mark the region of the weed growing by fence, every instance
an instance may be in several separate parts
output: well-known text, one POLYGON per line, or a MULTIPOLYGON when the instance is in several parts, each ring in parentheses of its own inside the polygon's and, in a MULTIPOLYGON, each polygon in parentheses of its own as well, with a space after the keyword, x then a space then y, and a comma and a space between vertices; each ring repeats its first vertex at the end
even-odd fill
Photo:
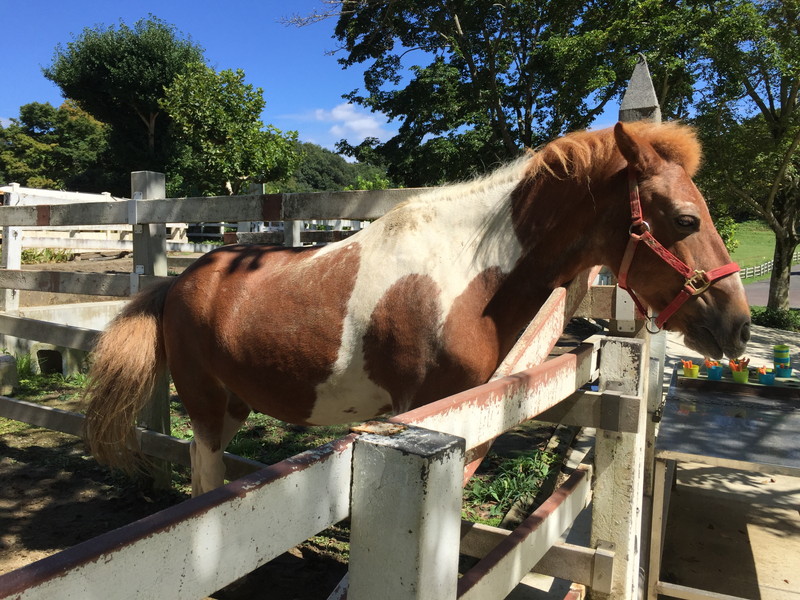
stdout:
POLYGON ((499 462, 491 475, 475 475, 465 489, 462 513, 465 519, 496 526, 501 522, 504 516, 516 502, 526 500, 533 501, 548 474, 556 456, 546 451, 536 450, 531 454, 503 460, 499 462))
POLYGON ((75 258, 72 251, 65 249, 54 249, 46 248, 42 249, 24 248, 21 254, 21 260, 22 264, 62 263, 71 261, 75 258))

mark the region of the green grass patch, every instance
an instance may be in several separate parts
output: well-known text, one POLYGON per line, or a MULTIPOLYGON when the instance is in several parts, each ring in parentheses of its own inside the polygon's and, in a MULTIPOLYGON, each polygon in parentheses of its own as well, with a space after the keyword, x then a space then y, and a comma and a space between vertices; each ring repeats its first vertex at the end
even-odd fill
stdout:
POLYGON ((21 257, 22 264, 31 264, 54 263, 68 262, 74 259, 74 255, 71 250, 63 249, 52 249, 46 248, 42 249, 26 248, 22 250, 21 257))
POLYGON ((735 237, 739 242, 739 246, 731 254, 732 259, 743 268, 757 266, 773 259, 775 243, 774 233, 765 223, 757 221, 748 221, 737 224, 735 237))
POLYGON ((518 501, 533 501, 550 471, 550 467, 556 459, 556 455, 545 451, 537 450, 531 454, 502 460, 491 454, 484 462, 490 470, 490 474, 474 475, 465 489, 462 515, 466 520, 498 526, 509 509, 518 501))

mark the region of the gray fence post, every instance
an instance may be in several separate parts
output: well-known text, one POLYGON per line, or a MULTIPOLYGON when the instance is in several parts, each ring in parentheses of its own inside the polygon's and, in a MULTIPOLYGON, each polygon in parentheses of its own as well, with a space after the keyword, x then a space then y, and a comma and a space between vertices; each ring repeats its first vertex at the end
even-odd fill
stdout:
MULTIPOLYGON (((0 268, 5 269, 19 270, 21 266, 22 241, 23 233, 21 228, 17 227, 2 227, 2 254, 0 260, 0 268)), ((19 290, 13 289, 0 290, 0 311, 7 312, 17 311, 19 307, 19 290)))
MULTIPOLYGON (((596 480, 593 500, 591 544, 595 547, 609 541, 614 544, 615 556, 610 595, 592 591, 591 600, 611 598, 618 600, 631 600, 639 596, 642 560, 641 549, 647 545, 643 539, 647 532, 643 525, 646 516, 645 491, 652 481, 652 471, 649 462, 655 433, 651 423, 647 421, 648 410, 652 411, 660 400, 665 332, 654 334, 656 351, 651 359, 651 335, 647 332, 644 321, 634 321, 612 330, 618 334, 625 331, 635 339, 610 338, 601 348, 600 391, 618 391, 643 398, 638 412, 639 432, 630 434, 598 429, 595 453, 596 480)), ((621 103, 619 121, 661 121, 661 112, 645 57, 641 54, 621 103)), ((627 298, 627 293, 618 289, 617 296, 627 298)))
MULTIPOLYGON (((646 415, 646 402, 640 401, 638 415, 638 432, 630 433, 601 429, 597 429, 595 451, 595 482, 592 505, 591 547, 597 548, 609 543, 613 544, 614 560, 610 595, 592 590, 591 599, 633 600, 638 597, 640 553, 643 544, 642 535, 643 502, 644 438, 646 415)), ((642 398, 647 370, 646 342, 635 338, 609 338, 601 342, 600 357, 600 391, 613 391, 642 398)), ((615 420, 615 415, 604 407, 604 418, 612 424, 615 420)))
MULTIPOLYGON (((166 198, 165 181, 165 174, 147 171, 131 172, 131 198, 129 212, 129 221, 133 228, 133 256, 134 272, 131 282, 136 282, 133 287, 138 288, 138 275, 167 276, 166 234, 166 223, 144 224, 138 222, 136 204, 140 200, 166 198)), ((161 433, 170 434, 169 389, 169 381, 158 382, 151 401, 139 415, 140 424, 145 428, 161 433)), ((166 488, 170 486, 171 466, 165 461, 152 459, 154 470, 152 474, 155 488, 166 488)))
POLYGON ((348 600, 373 600, 379 598, 398 600, 456 600, 460 533, 461 483, 464 465, 465 442, 462 438, 413 427, 397 426, 400 430, 392 435, 364 434, 355 442, 353 460, 353 478, 351 508, 351 545, 348 600))
POLYGON ((298 247, 302 246, 302 241, 301 237, 304 226, 304 222, 299 220, 292 220, 290 221, 284 221, 284 246, 289 247, 298 247))

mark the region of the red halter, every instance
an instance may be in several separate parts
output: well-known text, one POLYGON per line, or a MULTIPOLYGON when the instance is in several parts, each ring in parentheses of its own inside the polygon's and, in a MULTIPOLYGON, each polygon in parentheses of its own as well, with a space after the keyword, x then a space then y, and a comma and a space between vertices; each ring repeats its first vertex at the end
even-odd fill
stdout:
POLYGON ((685 279, 685 283, 674 299, 657 317, 654 321, 657 328, 662 328, 668 319, 691 297, 702 294, 715 282, 740 270, 739 266, 732 262, 707 272, 692 269, 658 242, 651 233, 649 224, 643 220, 636 175, 631 167, 628 167, 628 175, 632 222, 629 229, 630 238, 621 264, 618 279, 618 286, 627 291, 642 314, 647 316, 647 310, 627 283, 628 272, 635 253, 640 241, 650 248, 685 279))

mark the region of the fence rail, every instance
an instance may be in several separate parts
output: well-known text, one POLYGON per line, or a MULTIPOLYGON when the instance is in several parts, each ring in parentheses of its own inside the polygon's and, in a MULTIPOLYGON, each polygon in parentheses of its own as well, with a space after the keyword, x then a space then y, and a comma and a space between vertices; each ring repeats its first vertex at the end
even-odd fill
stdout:
MULTIPOLYGON (((741 270, 740 275, 742 279, 746 279, 758 277, 768 274, 773 270, 774 261, 769 261, 760 265, 745 268, 741 270)), ((792 264, 797 264, 800 260, 800 252, 794 252, 792 258, 792 264)))

